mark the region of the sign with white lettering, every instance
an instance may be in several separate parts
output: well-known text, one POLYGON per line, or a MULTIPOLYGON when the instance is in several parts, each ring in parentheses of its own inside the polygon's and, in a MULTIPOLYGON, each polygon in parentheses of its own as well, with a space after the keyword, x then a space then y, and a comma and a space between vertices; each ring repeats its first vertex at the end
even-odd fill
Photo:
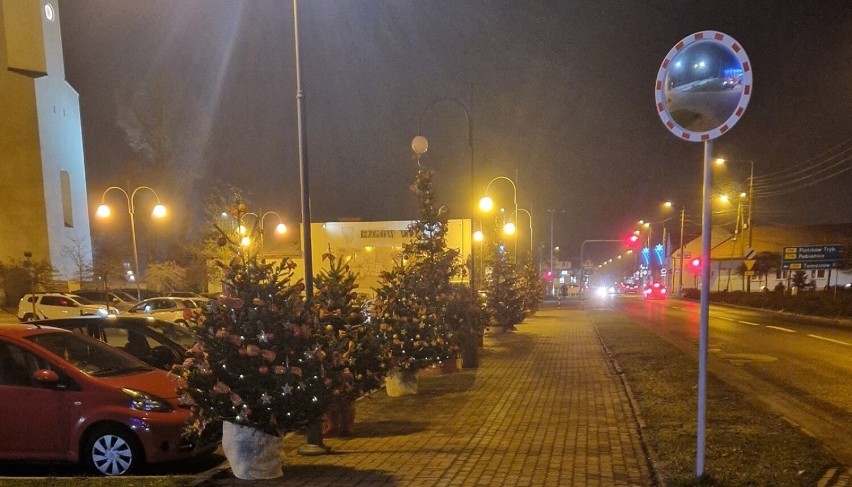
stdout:
POLYGON ((782 269, 789 270, 824 269, 838 267, 843 257, 844 248, 840 245, 809 245, 811 246, 784 247, 782 257, 782 269))

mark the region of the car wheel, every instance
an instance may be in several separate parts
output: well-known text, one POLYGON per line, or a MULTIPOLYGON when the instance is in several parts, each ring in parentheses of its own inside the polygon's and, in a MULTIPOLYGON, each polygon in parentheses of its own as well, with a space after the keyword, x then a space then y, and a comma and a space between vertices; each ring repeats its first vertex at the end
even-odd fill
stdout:
POLYGON ((86 441, 82 458, 88 468, 94 473, 107 476, 120 476, 137 471, 144 462, 144 453, 136 437, 128 430, 119 426, 101 426, 92 431, 86 441))

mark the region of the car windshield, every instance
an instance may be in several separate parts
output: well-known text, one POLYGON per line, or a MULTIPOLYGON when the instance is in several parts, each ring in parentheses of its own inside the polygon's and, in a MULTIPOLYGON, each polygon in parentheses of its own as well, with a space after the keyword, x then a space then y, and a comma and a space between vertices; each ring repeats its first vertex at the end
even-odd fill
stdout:
POLYGON ((96 303, 94 303, 88 299, 78 295, 74 295, 73 297, 79 304, 86 305, 93 305, 96 303))
POLYGON ((47 333, 30 336, 29 340, 47 350, 58 357, 70 363, 84 373, 94 376, 101 376, 124 375, 141 371, 155 370, 138 359, 121 352, 95 339, 76 333, 56 331, 55 333, 47 333))
POLYGON ((172 323, 156 321, 148 324, 151 329, 165 336, 183 347, 183 348, 188 349, 192 347, 199 340, 192 331, 185 327, 172 323))

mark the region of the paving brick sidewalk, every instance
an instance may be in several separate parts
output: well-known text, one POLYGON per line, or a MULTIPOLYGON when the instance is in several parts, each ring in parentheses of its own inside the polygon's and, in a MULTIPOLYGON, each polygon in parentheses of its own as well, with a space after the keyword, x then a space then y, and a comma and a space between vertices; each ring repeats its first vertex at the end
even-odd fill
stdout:
MULTIPOLYGON (((383 391, 358 402, 354 438, 324 440, 334 454, 315 457, 302 457, 294 451, 305 442, 303 436, 289 436, 284 443, 285 466, 283 478, 253 483, 258 485, 303 486, 646 486, 654 484, 624 386, 608 362, 592 326, 582 310, 545 309, 519 326, 517 332, 487 334, 480 356, 480 367, 444 376, 419 378, 420 395, 389 399, 383 391)), ((226 470, 199 483, 206 486, 245 485, 249 482, 236 480, 226 470)))

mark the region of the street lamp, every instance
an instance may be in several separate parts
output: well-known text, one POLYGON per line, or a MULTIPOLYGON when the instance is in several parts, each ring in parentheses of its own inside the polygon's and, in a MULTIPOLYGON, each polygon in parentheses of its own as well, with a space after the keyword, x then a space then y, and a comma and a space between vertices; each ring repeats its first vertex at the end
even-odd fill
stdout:
POLYGON ((527 210, 523 208, 518 208, 510 217, 510 221, 505 225, 507 226, 512 225, 512 232, 507 232, 504 225, 504 231, 509 234, 514 233, 514 229, 515 225, 512 221, 518 221, 519 216, 518 212, 522 212, 527 214, 529 222, 530 254, 530 259, 532 259, 533 249, 533 239, 532 218, 531 213, 527 210))
POLYGON ((117 186, 112 186, 103 191, 101 203, 97 209, 96 213, 98 217, 103 218, 109 217, 111 212, 109 206, 105 204, 106 195, 112 190, 116 190, 120 192, 125 196, 130 217, 134 264, 134 274, 137 293, 137 299, 141 301, 141 294, 137 244, 135 226, 135 197, 138 191, 143 190, 148 190, 153 194, 157 201, 153 209, 152 214, 155 218, 163 218, 166 214, 166 210, 165 206, 161 204, 157 193, 151 188, 147 186, 140 186, 135 189, 130 194, 122 188, 117 186))
MULTIPOLYGON (((278 223, 275 228, 275 233, 282 234, 286 233, 287 229, 280 216, 276 211, 268 211, 259 215, 256 213, 251 212, 245 213, 242 217, 251 215, 251 216, 255 217, 260 237, 259 240, 259 253, 262 257, 264 249, 264 238, 265 232, 264 221, 267 216, 273 215, 278 219, 278 223)), ((240 243, 244 246, 250 245, 250 240, 244 240, 250 238, 247 236, 243 236, 240 243)), ((243 235, 246 233, 246 229, 240 221, 239 228, 240 234, 243 235)))
MULTIPOLYGON (((489 181, 486 187, 485 195, 480 199, 479 206, 482 211, 487 213, 490 212, 494 205, 493 200, 488 196, 488 192, 491 186, 491 184, 498 180, 506 180, 511 184, 513 191, 513 196, 514 210, 513 214, 517 214, 518 210, 517 197, 517 188, 515 182, 511 179, 505 176, 498 176, 489 181)), ((517 239, 515 242, 515 255, 514 260, 517 261, 517 239)))
MULTIPOLYGON (((748 248, 751 249, 753 242, 752 218, 753 214, 754 186, 754 160, 728 161, 723 158, 717 158, 714 162, 718 165, 723 165, 727 162, 748 162, 750 167, 747 197, 748 199, 748 212, 746 221, 748 232, 748 248)), ((747 292, 751 292, 751 280, 750 278, 746 280, 747 292)))
MULTIPOLYGON (((418 120, 417 134, 412 140, 411 144, 412 150, 416 153, 418 167, 420 167, 420 158, 428 149, 428 141, 426 137, 422 135, 421 129, 424 116, 434 106, 439 103, 448 102, 461 108, 465 114, 468 131, 468 141, 470 173, 470 196, 472 201, 474 194, 474 158, 472 128, 472 119, 469 111, 466 105, 456 98, 448 97, 444 97, 433 100, 422 111, 418 120)), ((474 274, 474 246, 470 245, 470 251, 471 273, 470 284, 472 289, 475 289, 474 274)), ((462 224, 462 250, 464 247, 464 236, 465 238, 464 224, 462 224)), ((471 225, 473 225, 473 212, 471 212, 471 225)))

